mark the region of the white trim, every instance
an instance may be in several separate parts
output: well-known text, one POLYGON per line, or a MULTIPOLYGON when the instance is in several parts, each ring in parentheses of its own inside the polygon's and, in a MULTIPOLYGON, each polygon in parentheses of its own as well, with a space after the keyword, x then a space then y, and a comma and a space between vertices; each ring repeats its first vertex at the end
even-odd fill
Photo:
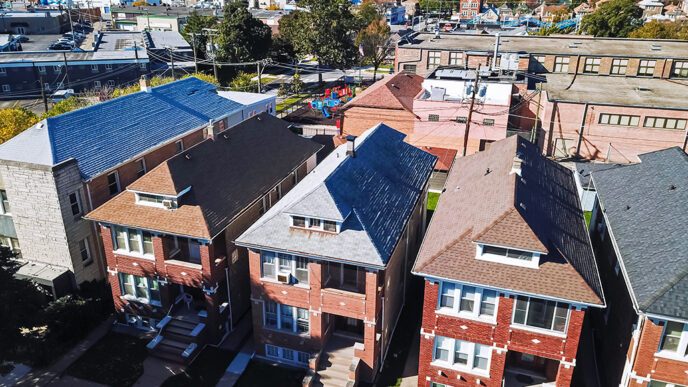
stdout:
POLYGON ((489 377, 491 366, 492 346, 444 336, 436 335, 433 340, 432 355, 430 365, 445 368, 447 368, 475 375, 489 377), (457 351, 457 345, 462 345, 465 343, 468 348, 466 352, 460 352, 468 355, 467 364, 462 366, 460 363, 454 363, 455 355, 457 351), (487 366, 484 370, 475 366, 475 359, 479 354, 479 348, 483 348, 490 353, 479 357, 483 358, 487 357, 487 366), (440 360, 435 358, 438 347, 438 343, 443 340, 447 343, 446 347, 442 347, 443 350, 448 351, 448 357, 449 361, 440 360))
POLYGON ((133 274, 120 272, 118 275, 118 279, 120 283, 121 298, 127 300, 135 301, 137 302, 144 303, 156 306, 161 306, 161 300, 152 300, 151 297, 150 286, 151 288, 151 281, 158 283, 158 291, 160 294, 160 284, 158 280, 152 278, 144 277, 133 274), (136 293, 138 286, 136 279, 137 277, 145 279, 147 298, 137 298, 136 293), (123 276, 131 276, 133 283, 132 284, 134 293, 133 295, 126 294, 125 289, 125 284, 129 284, 123 280, 123 276))
POLYGON ((309 309, 283 304, 271 300, 263 301, 262 313, 263 315, 263 321, 262 328, 282 332, 304 337, 310 337, 311 328, 310 311, 309 309), (266 304, 271 303, 276 305, 276 326, 268 326, 266 318, 266 304), (292 309, 291 330, 282 328, 282 307, 287 307, 292 309), (308 318, 308 331, 304 332, 300 332, 298 329, 298 310, 306 311, 308 318))
MULTIPOLYGON (((516 305, 518 301, 518 297, 515 297, 512 312, 511 322, 510 326, 515 329, 535 332, 558 337, 567 337, 568 327, 572 306, 570 303, 567 310, 564 331, 558 331, 552 328, 543 328, 527 325, 529 311, 531 303, 531 299, 537 297, 526 297, 527 301, 526 312, 523 323, 515 323, 516 305)), ((557 307, 560 302, 558 301, 545 300, 539 299, 542 301, 548 301, 556 303, 553 310, 552 321, 551 326, 554 326, 557 307)))
POLYGON ((125 255, 140 258, 151 259, 155 259, 154 251, 150 253, 145 253, 143 234, 144 232, 151 234, 151 238, 153 237, 153 233, 139 228, 116 225, 110 228, 113 245, 113 252, 121 255, 125 255), (130 240, 129 230, 135 230, 137 234, 137 238, 141 249, 140 253, 131 249, 130 244, 129 246, 130 240), (126 235, 125 242, 125 247, 121 248, 118 244, 117 239, 117 228, 123 229, 126 235))
POLYGON ((278 361, 305 367, 309 367, 311 355, 305 352, 300 351, 289 348, 282 347, 270 344, 265 344, 265 350, 266 358, 271 359, 277 359, 278 361), (292 351, 293 355, 293 359, 291 360, 284 357, 285 351, 292 351), (299 361, 299 354, 304 354, 309 358, 306 362, 299 361), (276 349, 278 355, 274 356, 270 355, 268 349, 270 347, 276 349))
POLYGON ((658 346, 655 356, 670 359, 681 361, 685 362, 688 361, 688 324, 680 322, 674 321, 664 321, 662 332, 658 346), (669 322, 671 322, 684 325, 683 326, 676 351, 664 350, 660 349, 664 345, 666 330, 669 322))
POLYGON ((487 289, 447 282, 440 282, 435 313, 442 314, 449 316, 463 318, 487 323, 496 324, 496 317, 498 309, 499 296, 499 292, 491 289, 487 289), (484 291, 491 291, 495 293, 494 311, 492 315, 483 314, 479 313, 482 306, 484 291), (474 288, 473 300, 473 306, 472 311, 461 310, 461 302, 464 295, 464 287, 474 288), (453 303, 452 307, 441 307, 441 302, 443 291, 446 286, 453 286, 454 288, 449 296, 453 298, 453 303))
POLYGON ((539 268, 540 253, 537 253, 520 249, 498 246, 495 245, 478 243, 476 246, 476 259, 491 262, 503 264, 536 269, 539 268), (531 260, 523 260, 506 256, 487 253, 484 253, 484 248, 485 246, 498 248, 506 250, 507 254, 511 250, 526 252, 531 254, 531 260))

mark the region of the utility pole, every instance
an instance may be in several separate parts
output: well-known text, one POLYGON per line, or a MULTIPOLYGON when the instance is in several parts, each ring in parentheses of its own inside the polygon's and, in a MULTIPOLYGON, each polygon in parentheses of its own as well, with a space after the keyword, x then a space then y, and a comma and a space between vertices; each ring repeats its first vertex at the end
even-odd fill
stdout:
POLYGON ((41 94, 44 105, 44 112, 46 112, 47 114, 48 108, 48 103, 45 91, 45 87, 43 83, 43 77, 44 76, 40 75, 40 86, 41 94))
POLYGON ((217 34, 218 29, 214 29, 204 28, 203 30, 210 39, 211 54, 213 62, 213 69, 216 80, 219 80, 218 71, 216 60, 214 41, 213 37, 217 34))
POLYGON ((141 76, 140 71, 140 67, 138 53, 138 48, 136 40, 134 40, 134 44, 135 62, 136 71, 137 75, 137 79, 140 79, 141 76))
POLYGON ((174 65, 173 52, 170 46, 166 47, 170 57, 171 67, 172 74, 173 80, 176 80, 175 68, 174 65))
POLYGON ((69 86, 71 82, 70 80, 69 73, 68 65, 66 56, 66 52, 63 52, 64 63, 65 67, 65 73, 66 83, 67 81, 66 89, 69 89, 69 86))
POLYGON ((258 93, 261 93, 262 89, 261 70, 261 61, 258 61, 257 64, 258 83, 258 93))
POLYGON ((476 72, 475 79, 473 87, 471 101, 467 118, 466 126, 464 136, 462 156, 466 157, 466 151, 468 140, 473 110, 475 101, 475 97, 477 93, 477 88, 479 77, 480 65, 479 63, 476 72))
POLYGON ((538 93, 539 94, 538 99, 538 105, 536 110, 535 121, 534 125, 531 131, 531 136, 530 140, 531 142, 536 144, 537 134, 537 130, 539 118, 539 114, 541 101, 542 92, 541 87, 541 83, 540 81, 537 85, 538 93))
POLYGON ((195 33, 192 33, 192 46, 194 61, 195 67, 195 71, 197 74, 199 70, 198 69, 197 57, 195 39, 195 33))

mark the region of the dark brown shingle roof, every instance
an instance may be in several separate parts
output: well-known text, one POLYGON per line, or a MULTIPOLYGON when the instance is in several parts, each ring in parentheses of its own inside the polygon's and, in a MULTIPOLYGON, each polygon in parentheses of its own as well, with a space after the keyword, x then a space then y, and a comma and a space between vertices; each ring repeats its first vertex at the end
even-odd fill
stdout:
POLYGON ((135 204, 134 192, 125 191, 87 215, 92 220, 207 239, 212 238, 225 228, 240 213, 318 151, 322 146, 308 139, 297 136, 288 129, 288 123, 268 114, 264 113, 240 123, 219 134, 215 139, 208 139, 167 160, 133 183, 128 188, 151 193, 175 194, 191 186, 189 191, 180 197, 179 208, 172 210, 135 204))
POLYGON ((389 109, 407 110, 412 113, 413 103, 413 99, 422 89, 422 83, 424 78, 415 74, 407 72, 400 72, 393 76, 384 78, 375 83, 359 94, 345 105, 344 109, 356 106, 389 109))
POLYGON ((516 135, 492 144, 488 150, 455 161, 424 240, 414 267, 413 273, 502 289, 597 305, 603 304, 601 285, 571 171, 540 155, 537 147, 516 135), (539 266, 535 269, 475 259, 477 242, 549 253, 541 256, 539 266), (517 152, 523 160, 521 176, 510 171, 517 152))

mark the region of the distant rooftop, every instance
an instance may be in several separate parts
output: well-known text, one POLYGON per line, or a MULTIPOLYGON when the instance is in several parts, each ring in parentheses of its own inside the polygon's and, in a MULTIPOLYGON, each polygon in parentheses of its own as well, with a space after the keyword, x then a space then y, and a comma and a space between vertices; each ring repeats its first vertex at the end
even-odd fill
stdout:
POLYGON ((151 92, 138 92, 43 120, 0 146, 0 160, 5 160, 52 166, 70 159, 77 159, 83 180, 88 180, 145 152, 152 147, 166 143, 208 124, 210 119, 216 120, 243 109, 241 104, 217 95, 215 86, 192 77, 153 88, 151 92))
MULTIPOLYGON (((500 52, 531 54, 593 55, 600 55, 624 57, 653 57, 662 58, 669 57, 679 59, 688 59, 688 41, 675 40, 605 38, 596 38, 581 36, 551 37, 529 36, 509 36, 500 40, 500 52)), ((494 48, 495 37, 491 35, 441 34, 441 39, 436 39, 434 33, 427 33, 423 32, 410 36, 408 40, 402 39, 397 46, 404 48, 416 48, 454 50, 484 52, 493 52, 494 48)))
POLYGON ((664 79, 633 77, 604 77, 595 75, 551 74, 545 74, 547 82, 542 84, 542 90, 547 91, 547 96, 549 100, 583 103, 588 102, 598 104, 661 108, 688 109, 688 98, 676 98, 679 90, 688 89, 688 82, 677 80, 672 82, 664 79))
POLYGON ((688 155, 678 147, 639 155, 640 163, 599 171, 593 169, 592 178, 610 233, 614 238, 619 260, 637 308, 643 312, 679 318, 688 320, 688 239, 685 234, 688 229, 688 155))

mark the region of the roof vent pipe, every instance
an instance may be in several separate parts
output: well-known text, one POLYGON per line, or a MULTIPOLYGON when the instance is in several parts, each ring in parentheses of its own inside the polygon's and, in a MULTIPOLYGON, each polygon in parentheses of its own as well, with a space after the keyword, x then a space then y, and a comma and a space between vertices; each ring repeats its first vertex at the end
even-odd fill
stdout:
POLYGON ((492 70, 495 70, 496 68, 497 58, 499 50, 500 40, 500 33, 496 33, 496 40, 495 44, 494 53, 492 60, 492 70))
POLYGON ((356 136, 349 135, 345 137, 347 141, 346 155, 355 158, 355 142, 356 136))
POLYGON ((147 75, 143 75, 140 79, 140 90, 144 92, 149 93, 152 91, 150 80, 147 75))

